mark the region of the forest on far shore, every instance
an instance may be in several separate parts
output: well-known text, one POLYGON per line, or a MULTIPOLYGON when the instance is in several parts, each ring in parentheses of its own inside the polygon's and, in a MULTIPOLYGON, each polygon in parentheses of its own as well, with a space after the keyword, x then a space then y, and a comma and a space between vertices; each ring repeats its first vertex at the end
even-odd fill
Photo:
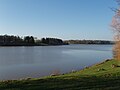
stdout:
POLYGON ((114 41, 102 40, 68 40, 64 41, 65 43, 72 44, 114 44, 115 42, 114 41))
POLYGON ((65 45, 68 43, 64 43, 62 39, 54 38, 46 38, 38 39, 32 36, 25 36, 23 37, 11 35, 0 35, 0 46, 40 46, 55 45, 65 45))
POLYGON ((23 37, 11 35, 0 35, 0 46, 41 46, 56 45, 61 45, 76 44, 114 44, 114 42, 112 41, 98 40, 67 40, 63 41, 62 39, 54 38, 45 38, 37 39, 36 37, 30 36, 25 36, 23 37))

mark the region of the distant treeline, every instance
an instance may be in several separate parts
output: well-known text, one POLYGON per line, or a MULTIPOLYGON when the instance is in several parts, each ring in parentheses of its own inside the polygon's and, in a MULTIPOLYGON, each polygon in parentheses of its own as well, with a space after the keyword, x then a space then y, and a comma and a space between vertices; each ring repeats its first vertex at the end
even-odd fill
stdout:
POLYGON ((0 35, 0 46, 41 46, 56 45, 61 45, 76 44, 114 44, 114 42, 112 41, 96 40, 69 40, 63 41, 62 39, 54 38, 46 38, 38 39, 32 36, 27 36, 23 37, 11 35, 0 35))
POLYGON ((65 42, 71 44, 114 44, 114 42, 112 41, 99 40, 67 40, 63 42, 65 42))
POLYGON ((49 45, 64 45, 68 43, 64 43, 61 39, 53 38, 48 38, 36 39, 32 36, 27 36, 23 37, 11 35, 12 36, 8 35, 0 35, 0 46, 34 46, 49 45))
POLYGON ((49 45, 63 45, 68 43, 64 43, 61 39, 53 38, 43 38, 42 37, 41 42, 49 45))

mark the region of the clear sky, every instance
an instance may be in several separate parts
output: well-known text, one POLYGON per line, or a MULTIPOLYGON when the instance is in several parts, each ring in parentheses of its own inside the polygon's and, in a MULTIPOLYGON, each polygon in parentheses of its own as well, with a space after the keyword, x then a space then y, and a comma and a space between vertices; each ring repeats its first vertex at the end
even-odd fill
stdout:
POLYGON ((112 17, 115 13, 109 8, 113 7, 117 7, 115 0, 0 0, 0 34, 5 35, 3 34, 16 35, 23 36, 27 35, 31 35, 35 36, 39 38, 44 37, 55 37, 65 39, 97 39, 108 40, 112 40, 112 32, 110 29, 110 25, 112 17))

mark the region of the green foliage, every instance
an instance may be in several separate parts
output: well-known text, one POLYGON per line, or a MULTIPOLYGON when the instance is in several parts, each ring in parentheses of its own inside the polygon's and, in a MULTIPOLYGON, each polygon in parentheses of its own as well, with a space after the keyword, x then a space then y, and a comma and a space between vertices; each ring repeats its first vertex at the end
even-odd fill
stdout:
POLYGON ((106 60, 106 61, 99 64, 94 65, 90 67, 88 67, 80 71, 70 73, 62 75, 56 76, 49 76, 37 79, 30 79, 7 81, 0 82, 0 90, 87 90, 85 89, 94 90, 102 90, 100 89, 107 90, 119 90, 120 88, 120 67, 117 67, 113 68, 112 66, 113 64, 119 66, 120 66, 120 62, 116 60, 106 60), (98 70, 99 69, 101 70, 98 70))

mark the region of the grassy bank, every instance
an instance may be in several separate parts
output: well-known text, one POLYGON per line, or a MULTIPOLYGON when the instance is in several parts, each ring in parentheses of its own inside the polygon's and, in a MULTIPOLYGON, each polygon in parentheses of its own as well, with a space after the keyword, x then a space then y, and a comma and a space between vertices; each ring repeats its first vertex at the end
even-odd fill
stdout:
POLYGON ((36 79, 17 80, 10 81, 6 81, 0 82, 0 90, 81 90, 85 89, 94 90, 99 90, 103 89, 104 90, 119 90, 120 88, 120 61, 114 60, 106 60, 106 61, 99 64, 94 65, 90 67, 88 67, 80 71, 75 72, 63 75, 55 76, 50 76, 42 78, 36 79))

